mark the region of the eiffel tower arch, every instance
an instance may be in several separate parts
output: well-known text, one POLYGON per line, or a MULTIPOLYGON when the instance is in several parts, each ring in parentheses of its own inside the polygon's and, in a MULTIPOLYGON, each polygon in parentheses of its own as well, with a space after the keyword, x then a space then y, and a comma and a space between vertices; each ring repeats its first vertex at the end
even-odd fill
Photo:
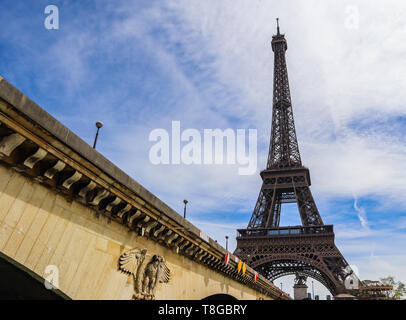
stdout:
POLYGON ((266 169, 260 173, 263 181, 257 202, 247 228, 238 230, 236 255, 262 274, 272 281, 282 276, 293 274, 302 274, 313 278, 321 283, 334 295, 348 291, 345 286, 350 275, 353 281, 359 281, 338 249, 335 244, 333 225, 325 225, 318 210, 310 189, 311 183, 309 169, 302 165, 296 133, 288 77, 285 53, 287 49, 287 42, 280 30, 278 20, 277 33, 272 39, 272 49, 274 53, 274 77, 272 123, 271 138, 266 169), (280 227, 281 208, 283 203, 297 203, 302 225, 289 227, 280 227))

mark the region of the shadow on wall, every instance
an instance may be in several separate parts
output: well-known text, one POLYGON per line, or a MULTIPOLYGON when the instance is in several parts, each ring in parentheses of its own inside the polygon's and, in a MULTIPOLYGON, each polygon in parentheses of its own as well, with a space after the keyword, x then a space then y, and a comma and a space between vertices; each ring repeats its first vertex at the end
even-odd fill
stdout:
POLYGON ((69 300, 71 299, 59 290, 48 290, 45 286, 45 280, 27 269, 22 265, 1 253, 0 254, 0 300, 69 300))

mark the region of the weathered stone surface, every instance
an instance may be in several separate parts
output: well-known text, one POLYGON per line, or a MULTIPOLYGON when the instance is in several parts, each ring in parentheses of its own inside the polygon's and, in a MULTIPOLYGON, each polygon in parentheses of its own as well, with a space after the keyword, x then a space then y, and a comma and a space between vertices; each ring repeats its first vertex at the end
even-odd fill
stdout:
POLYGON ((86 206, 76 203, 71 203, 39 184, 34 184, 18 173, 11 175, 5 173, 7 169, 0 165, 0 175, 9 186, 7 190, 0 189, 0 203, 6 205, 6 198, 12 196, 14 200, 10 206, 2 207, 0 229, 0 251, 43 277, 45 276, 45 268, 49 265, 55 265, 59 271, 59 289, 71 299, 133 299, 134 287, 133 279, 117 268, 120 255, 134 248, 147 248, 149 260, 154 254, 164 257, 171 272, 171 278, 168 284, 157 284, 155 299, 201 299, 214 294, 223 293, 231 295, 239 299, 248 299, 267 298, 264 295, 196 262, 187 259, 174 251, 128 231, 126 227, 116 222, 108 223, 108 219, 90 214, 86 206), (24 192, 19 192, 22 184, 27 186, 24 192))

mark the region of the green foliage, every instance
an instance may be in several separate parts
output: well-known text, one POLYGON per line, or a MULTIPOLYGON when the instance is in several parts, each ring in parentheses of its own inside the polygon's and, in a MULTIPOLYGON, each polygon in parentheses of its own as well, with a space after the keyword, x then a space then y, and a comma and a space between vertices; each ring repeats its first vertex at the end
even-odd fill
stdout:
POLYGON ((380 281, 385 285, 389 285, 393 286, 393 290, 387 293, 387 298, 390 299, 398 300, 402 299, 402 297, 406 295, 406 285, 401 282, 400 281, 396 282, 394 277, 392 276, 387 276, 389 277, 381 278, 380 281))

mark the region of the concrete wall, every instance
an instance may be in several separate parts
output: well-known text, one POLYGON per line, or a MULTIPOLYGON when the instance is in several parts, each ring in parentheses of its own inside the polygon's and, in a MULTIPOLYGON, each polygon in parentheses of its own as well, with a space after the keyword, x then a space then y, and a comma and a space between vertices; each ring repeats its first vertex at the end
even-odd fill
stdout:
POLYGON ((171 272, 171 281, 167 284, 160 284, 157 289, 156 299, 201 299, 214 294, 222 293, 231 295, 238 299, 248 299, 269 298, 242 284, 204 266, 144 237, 139 237, 126 227, 103 216, 97 217, 95 211, 75 201, 70 202, 56 192, 7 167, 0 165, 0 251, 41 276, 46 277, 45 270, 48 265, 56 265, 59 270, 59 289, 73 299, 131 299, 133 292, 133 281, 131 277, 118 271, 118 259, 123 252, 133 248, 147 248, 147 256, 158 254, 164 257, 171 272))

